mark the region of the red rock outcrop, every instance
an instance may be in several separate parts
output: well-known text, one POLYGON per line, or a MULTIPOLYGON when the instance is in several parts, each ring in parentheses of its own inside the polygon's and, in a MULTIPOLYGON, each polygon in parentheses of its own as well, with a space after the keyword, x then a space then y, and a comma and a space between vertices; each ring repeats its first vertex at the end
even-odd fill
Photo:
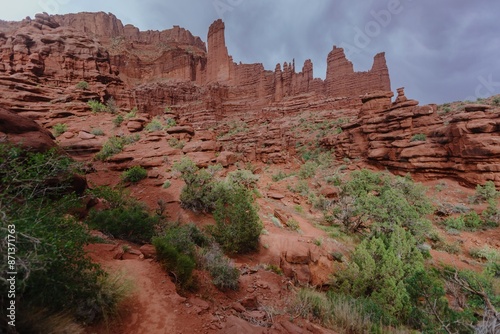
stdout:
POLYGON ((42 127, 34 121, 28 118, 13 112, 8 111, 0 107, 0 143, 7 142, 24 147, 25 148, 39 152, 42 152, 57 146, 52 135, 49 131, 42 127))
POLYGON ((490 179, 500 186, 500 114, 473 108, 453 116, 446 124, 439 116, 435 105, 418 106, 418 101, 407 99, 401 87, 395 103, 388 105, 392 92, 375 94, 369 98, 363 99, 364 104, 355 121, 342 126, 343 133, 326 137, 322 142, 326 146, 335 148, 335 152, 339 157, 362 158, 373 165, 388 169, 398 174, 411 173, 418 178, 455 178, 468 185, 483 184, 490 179))
MULTIPOLYGON (((330 135, 322 141, 325 146, 334 147, 338 157, 363 158, 369 163, 401 173, 410 172, 431 177, 456 177, 467 183, 479 183, 491 179, 500 185, 500 172, 496 169, 498 154, 498 116, 485 106, 476 105, 466 106, 465 113, 454 116, 445 123, 436 113, 436 106, 418 106, 418 102, 406 98, 403 89, 398 89, 398 96, 393 104, 388 70, 383 52, 376 55, 371 70, 364 72, 354 72, 352 63, 346 59, 343 49, 334 47, 328 56, 326 80, 314 78, 312 61, 306 60, 300 72, 296 72, 295 61, 279 63, 273 71, 266 70, 262 64, 236 64, 229 54, 225 41, 225 26, 221 20, 214 21, 208 31, 208 49, 200 38, 177 26, 163 31, 141 31, 130 25, 125 25, 113 15, 100 12, 59 15, 37 14, 34 19, 27 18, 21 22, 0 22, 0 90, 3 107, 35 119, 49 127, 66 117, 75 117, 90 110, 86 103, 91 98, 104 101, 113 96, 119 107, 126 110, 134 107, 150 115, 163 115, 167 110, 180 126, 190 126, 195 133, 209 132, 218 139, 202 144, 190 143, 185 150, 202 163, 215 160, 215 151, 228 152, 227 165, 237 160, 285 162, 296 153, 296 145, 310 140, 305 132, 297 131, 297 115, 304 112, 314 112, 324 118, 314 121, 333 124, 339 117, 349 120, 340 135, 330 135), (88 89, 75 88, 80 81, 87 81, 88 89)), ((138 131, 144 124, 130 122, 129 130, 138 131)), ((96 138, 85 142, 96 141, 86 150, 90 153, 98 149, 96 138)), ((65 138, 67 142, 76 141, 80 138, 65 138)))
POLYGON ((391 91, 389 74, 384 53, 377 54, 374 58, 374 62, 371 70, 366 72, 354 72, 353 65, 350 61, 346 59, 343 48, 334 47, 328 56, 327 62, 326 91, 329 96, 351 96, 362 95, 367 93, 371 93, 375 91, 391 91))

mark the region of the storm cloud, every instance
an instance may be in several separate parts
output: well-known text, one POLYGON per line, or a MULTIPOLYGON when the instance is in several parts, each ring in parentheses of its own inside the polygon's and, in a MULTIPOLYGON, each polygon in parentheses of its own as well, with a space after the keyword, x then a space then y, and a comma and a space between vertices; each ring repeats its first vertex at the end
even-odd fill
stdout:
POLYGON ((205 40, 209 25, 218 18, 222 18, 226 25, 226 43, 234 61, 246 63, 263 63, 266 69, 274 70, 276 64, 295 60, 297 72, 301 70, 303 62, 310 58, 314 64, 314 76, 324 78, 326 73, 326 59, 334 44, 343 48, 357 71, 370 70, 374 54, 385 51, 393 88, 406 87, 406 95, 423 103, 440 103, 491 96, 500 93, 500 26, 499 22, 500 4, 497 0, 485 0, 473 2, 468 0, 316 0, 308 2, 297 0, 194 0, 172 1, 148 0, 139 1, 125 0, 120 1, 18 0, 8 6, 3 6, 0 19, 7 20, 18 20, 42 11, 52 14, 101 11, 114 13, 125 24, 130 23, 142 29, 164 30, 178 24, 205 40))

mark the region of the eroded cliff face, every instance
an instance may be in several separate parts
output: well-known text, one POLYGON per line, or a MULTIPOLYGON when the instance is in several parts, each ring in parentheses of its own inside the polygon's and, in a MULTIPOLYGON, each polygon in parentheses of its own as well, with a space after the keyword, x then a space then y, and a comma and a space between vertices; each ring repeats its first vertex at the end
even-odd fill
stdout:
POLYGON ((334 148, 338 157, 361 158, 371 164, 400 174, 411 173, 419 178, 433 179, 438 178, 455 178, 471 186, 491 180, 500 185, 500 114, 490 106, 474 105, 465 105, 463 112, 452 115, 445 121, 438 115, 436 105, 419 106, 418 101, 406 99, 403 88, 399 88, 396 102, 390 103, 391 92, 374 94, 363 99, 364 104, 354 121, 342 126, 344 132, 326 137, 321 141, 325 146, 334 148))
MULTIPOLYGON (((298 73, 294 61, 277 64, 274 70, 266 70, 262 64, 236 64, 230 55, 225 42, 225 26, 221 20, 215 21, 208 30, 208 48, 200 38, 177 26, 163 31, 141 31, 132 25, 125 25, 113 15, 100 12, 59 15, 37 14, 33 20, 28 18, 20 22, 0 22, 0 81, 1 107, 29 117, 48 127, 56 123, 64 123, 68 117, 85 117, 89 114, 88 99, 96 99, 105 102, 112 96, 122 111, 136 107, 149 117, 164 114, 166 107, 179 126, 187 126, 203 138, 211 138, 209 147, 189 142, 188 154, 218 155, 244 161, 286 162, 297 155, 297 146, 317 141, 327 148, 332 148, 339 159, 360 158, 371 165, 401 173, 411 172, 418 177, 453 177, 473 185, 493 179, 500 187, 500 115, 488 109, 469 106, 464 112, 445 119, 439 116, 434 105, 419 107, 418 102, 407 98, 401 88, 394 102, 384 53, 376 54, 371 70, 357 73, 341 48, 334 47, 327 57, 327 71, 325 80, 314 77, 314 65, 307 59, 298 73), (301 123, 307 122, 306 113, 323 130, 312 137, 301 123), (88 82, 88 89, 77 88, 79 81, 88 82), (414 135, 425 136, 425 140, 414 140, 414 135), (342 132, 338 134, 337 124, 341 124, 342 132)), ((100 148, 94 144, 89 146, 89 152, 94 152, 100 148)), ((190 136, 195 142, 198 135, 190 136)))

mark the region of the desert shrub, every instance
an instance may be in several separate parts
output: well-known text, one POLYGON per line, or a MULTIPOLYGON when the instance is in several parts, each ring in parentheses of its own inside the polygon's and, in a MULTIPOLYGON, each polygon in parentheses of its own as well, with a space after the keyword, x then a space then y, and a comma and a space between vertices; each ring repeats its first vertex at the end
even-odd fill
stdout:
POLYGON ((145 126, 145 130, 148 132, 161 131, 164 127, 160 119, 156 118, 155 117, 152 121, 145 126))
POLYGON ((305 180, 301 180, 297 182, 292 186, 291 184, 287 185, 287 189, 295 193, 298 193, 302 195, 303 196, 308 196, 310 188, 308 182, 305 180))
POLYGON ((424 216, 432 211, 432 206, 425 194, 425 188, 419 184, 415 184, 409 176, 401 177, 394 177, 384 173, 378 173, 367 170, 362 170, 351 173, 351 180, 341 185, 341 191, 338 201, 330 206, 328 213, 348 231, 354 232, 360 229, 366 222, 371 222, 371 227, 374 231, 391 232, 397 225, 407 228, 417 239, 422 240, 430 228, 430 223, 424 216))
POLYGON ((411 139, 410 140, 411 142, 418 141, 426 141, 426 135, 422 133, 417 134, 413 135, 411 139))
POLYGON ((130 112, 126 113, 125 118, 126 119, 128 120, 129 119, 136 117, 138 112, 138 108, 137 107, 133 107, 135 108, 132 108, 130 112))
POLYGON ((262 229, 262 225, 250 193, 247 189, 237 184, 226 183, 219 186, 218 197, 215 207, 214 214, 216 225, 211 228, 211 233, 224 250, 229 253, 244 253, 256 250, 258 246, 259 237, 262 229))
POLYGON ((449 228, 455 229, 456 230, 461 231, 465 229, 465 224, 463 216, 459 216, 455 217, 450 217, 444 220, 443 223, 443 224, 449 228))
POLYGON ((147 176, 147 170, 145 169, 141 166, 134 166, 129 168, 121 174, 121 180, 125 182, 130 182, 135 183, 146 178, 147 176))
POLYGON ((87 104, 91 109, 92 113, 96 114, 97 113, 106 111, 106 105, 105 105, 98 101, 93 99, 92 99, 88 101, 87 104))
POLYGON ((478 185, 477 184, 475 194, 469 200, 473 203, 481 203, 496 199, 499 197, 500 193, 496 189, 495 185, 493 181, 488 181, 482 186, 483 185, 478 185))
POLYGON ((171 182, 168 180, 167 180, 163 183, 162 188, 167 189, 171 186, 171 182))
POLYGON ((133 205, 135 201, 130 195, 123 187, 119 186, 115 187, 103 186, 98 186, 94 188, 87 190, 87 195, 92 198, 100 200, 108 207, 112 208, 116 208, 125 207, 129 205, 133 205))
POLYGON ((185 145, 186 144, 185 141, 181 140, 176 139, 178 138, 170 138, 168 141, 169 146, 173 148, 180 149, 182 149, 185 145))
POLYGON ((112 208, 100 211, 92 209, 86 221, 90 226, 114 237, 140 243, 146 243, 150 241, 154 234, 156 225, 160 223, 160 216, 150 214, 146 207, 138 203, 124 207, 112 208))
POLYGON ((418 271, 423 269, 424 260, 420 251, 416 246, 416 242, 412 235, 397 225, 391 234, 376 235, 362 241, 356 248, 352 256, 350 264, 345 271, 338 272, 336 276, 336 284, 340 292, 357 297, 367 297, 376 304, 384 311, 386 324, 398 323, 397 319, 406 319, 411 309, 407 287, 404 282, 418 271))
POLYGON ((299 222, 294 219, 289 219, 286 223, 287 228, 289 228, 291 230, 296 231, 300 229, 300 225, 299 222))
POLYGON ((89 86, 88 82, 84 81, 81 81, 77 83, 76 86, 77 89, 86 90, 90 89, 89 88, 89 86))
POLYGON ((115 136, 116 137, 111 137, 104 143, 102 148, 95 156, 96 159, 104 161, 108 158, 113 155, 121 152, 125 146, 132 143, 136 141, 140 138, 138 135, 133 135, 131 136, 125 136, 121 137, 115 136))
POLYGON ((500 96, 497 96, 493 98, 492 103, 495 106, 500 106, 500 96))
POLYGON ((233 262, 227 257, 223 253, 217 244, 213 243, 210 247, 206 248, 201 251, 202 267, 209 271, 209 272, 212 277, 212 281, 215 286, 222 291, 229 290, 237 290, 239 286, 239 281, 238 281, 240 274, 239 270, 235 267, 233 262))
POLYGON ((204 212, 211 212, 215 208, 215 204, 217 200, 217 196, 214 189, 217 183, 214 179, 213 175, 209 169, 199 169, 194 162, 188 158, 184 157, 178 162, 174 163, 173 170, 181 173, 181 178, 184 180, 185 184, 181 192, 180 198, 182 207, 195 211, 204 212))
POLYGON ((500 225, 500 209, 498 208, 497 201, 493 199, 489 199, 491 200, 488 200, 488 205, 486 209, 481 213, 481 216, 484 222, 484 226, 489 227, 496 227, 500 225))
POLYGON ((113 97, 110 97, 106 102, 105 110, 103 110, 112 114, 114 114, 118 112, 118 107, 116 104, 116 102, 113 97))
POLYGON ((65 132, 67 131, 67 125, 62 123, 57 123, 59 124, 55 124, 53 127, 54 132, 53 133, 55 137, 57 137, 61 135, 65 132))
POLYGON ((193 283, 192 273, 196 266, 195 256, 196 246, 205 246, 210 242, 194 224, 182 225, 184 226, 175 225, 169 226, 158 236, 153 238, 153 244, 156 249, 158 261, 164 266, 164 268, 174 274, 175 282, 182 288, 191 288, 193 283))
POLYGON ((376 318, 376 312, 369 312, 375 310, 370 302, 362 299, 355 299, 351 297, 329 291, 327 294, 307 288, 301 288, 298 292, 290 308, 291 313, 318 321, 325 327, 332 328, 338 331, 355 334, 374 333, 380 333, 388 328, 381 329, 376 321, 372 321, 372 317, 376 318))
POLYGON ((228 182, 237 183, 249 189, 253 189, 256 188, 258 180, 259 180, 259 176, 254 174, 249 170, 243 169, 239 169, 228 173, 227 178, 228 182))
POLYGON ((145 243, 149 242, 155 233, 155 229, 161 223, 162 217, 158 215, 150 213, 145 205, 135 200, 122 190, 108 187, 98 187, 90 192, 93 197, 102 199, 108 206, 108 208, 101 210, 92 209, 86 219, 87 224, 91 227, 99 230, 114 237, 128 240, 132 242, 145 243))
POLYGON ((277 182, 289 176, 281 170, 272 175, 272 180, 275 182, 277 182))
MULTIPOLYGON (((18 321, 28 333, 35 329, 31 310, 43 309, 47 318, 57 315, 62 308, 72 318, 89 324, 105 317, 118 303, 118 294, 114 288, 105 288, 104 285, 110 282, 106 273, 88 257, 84 249, 90 238, 87 228, 70 214, 81 206, 81 202, 72 191, 71 181, 74 171, 71 159, 53 150, 43 153, 27 152, 20 148, 2 144, 0 148, 0 249, 7 250, 8 234, 16 234, 16 299, 23 302, 16 304, 18 315, 22 314, 26 317, 18 321), (95 299, 96 294, 104 299, 95 299)), ((1 252, 2 260, 0 264, 1 273, 0 286, 3 291, 8 291, 7 272, 12 271, 8 269, 8 252, 1 252)), ((6 308, 9 301, 6 294, 0 297, 1 308, 6 308)))
POLYGON ((118 115, 117 117, 113 119, 113 123, 115 127, 118 127, 123 123, 124 119, 122 115, 118 115))
POLYGON ((96 136, 104 136, 104 131, 102 129, 98 128, 93 128, 91 131, 92 134, 96 136))
POLYGON ((407 319, 406 323, 412 327, 426 333, 434 333, 446 328, 448 333, 472 333, 472 326, 469 326, 473 320, 469 311, 460 312, 450 308, 446 294, 444 283, 439 273, 435 270, 419 270, 407 279, 407 289, 412 307, 407 319))
POLYGON ((177 125, 176 120, 172 118, 170 118, 166 119, 165 123, 165 128, 169 128, 177 125))
POLYGON ((312 177, 316 174, 316 169, 318 168, 318 164, 316 162, 312 161, 306 161, 301 167, 298 173, 298 176, 302 179, 306 179, 312 177))

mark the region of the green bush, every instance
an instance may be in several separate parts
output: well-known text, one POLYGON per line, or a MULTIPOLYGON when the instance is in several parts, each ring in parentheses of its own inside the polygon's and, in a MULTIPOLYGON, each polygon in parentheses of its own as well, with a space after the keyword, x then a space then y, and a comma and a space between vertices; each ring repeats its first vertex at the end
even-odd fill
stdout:
POLYGON ((238 281, 240 274, 239 270, 235 267, 233 262, 223 254, 217 244, 213 244, 208 248, 204 249, 201 253, 201 256, 204 268, 209 271, 209 272, 212 277, 213 284, 219 289, 223 291, 231 289, 232 290, 238 290, 239 286, 239 281, 238 281))
POLYGON ((106 111, 106 106, 97 100, 92 99, 87 102, 88 105, 91 109, 92 113, 96 114, 97 113, 106 111))
POLYGON ((244 169, 239 169, 228 173, 227 178, 226 178, 228 182, 236 183, 241 185, 249 189, 253 189, 256 188, 258 180, 259 180, 259 176, 252 173, 252 171, 244 169))
POLYGON ((470 199, 472 203, 481 203, 496 199, 500 196, 500 192, 497 191, 495 185, 493 181, 487 181, 484 186, 478 185, 477 184, 475 193, 470 199))
POLYGON ((104 131, 102 129, 98 128, 93 128, 91 131, 92 134, 96 136, 104 136, 104 131))
POLYGON ((170 138, 168 141, 169 146, 173 148, 180 149, 182 149, 185 145, 186 144, 185 141, 181 140, 176 139, 178 138, 170 138))
POLYGON ((465 224, 463 216, 459 216, 455 217, 450 217, 444 220, 443 223, 443 224, 449 228, 455 229, 456 230, 461 231, 465 229, 465 224))
POLYGON ((87 90, 89 89, 89 85, 88 82, 84 81, 80 81, 80 82, 76 84, 76 88, 79 89, 83 90, 87 90))
POLYGON ((57 137, 61 135, 65 132, 67 131, 67 125, 62 123, 59 123, 53 126, 54 132, 54 136, 57 137))
POLYGON ((410 176, 400 177, 394 177, 388 174, 373 172, 365 169, 351 173, 351 180, 341 185, 341 192, 338 201, 331 206, 328 213, 332 215, 347 231, 352 232, 358 231, 368 221, 372 222, 371 229, 375 231, 390 232, 396 226, 401 226, 408 229, 418 240, 422 240, 430 228, 430 222, 424 217, 433 211, 432 206, 425 193, 425 188, 421 185, 415 184, 410 176))
POLYGON ((386 313, 389 324, 397 319, 406 319, 411 309, 407 287, 404 281, 419 271, 422 271, 424 262, 422 254, 416 246, 416 242, 412 235, 400 227, 395 227, 393 232, 387 235, 374 236, 361 242, 354 252, 350 263, 347 269, 337 273, 337 285, 341 292, 357 297, 367 297, 379 306, 386 313))
POLYGON ((173 273, 176 283, 182 288, 191 288, 193 283, 192 273, 196 266, 195 256, 196 246, 206 246, 209 242, 208 238, 193 224, 179 226, 170 226, 165 229, 161 235, 153 238, 153 244, 156 249, 158 261, 163 265, 165 269, 173 273))
POLYGON ((484 222, 484 225, 488 227, 496 227, 500 225, 500 209, 498 208, 497 201, 493 199, 489 199, 491 200, 488 200, 488 205, 486 209, 481 213, 481 216, 484 222))
POLYGON ((156 118, 155 117, 152 121, 145 126, 145 130, 149 132, 159 131, 163 129, 164 127, 160 119, 156 118))
POLYGON ((497 96, 493 98, 492 103, 495 106, 500 106, 500 96, 497 96))
POLYGON ((312 161, 306 161, 301 167, 298 173, 298 176, 302 179, 306 179, 312 177, 316 174, 316 170, 318 167, 317 163, 312 161))
MULTIPOLYGON (((44 318, 54 318, 63 310, 72 318, 87 323, 93 323, 110 315, 123 296, 112 283, 106 273, 89 258, 84 248, 90 240, 88 229, 70 214, 83 205, 73 192, 72 183, 75 170, 71 159, 53 150, 42 153, 28 152, 20 148, 0 143, 0 217, 2 221, 0 228, 0 248, 7 250, 7 234, 16 233, 16 299, 23 302, 16 304, 16 311, 21 318, 16 319, 16 328, 26 333, 35 331, 36 326, 34 310, 44 310, 44 318), (99 300, 94 296, 103 296, 99 300)), ((8 284, 5 276, 8 271, 8 252, 1 252, 0 268, 1 272, 0 287, 3 291, 8 291, 8 284)), ((7 309, 9 300, 4 296, 0 301, 1 307, 7 309)), ((49 333, 55 328, 46 328, 49 333)), ((51 327, 50 322, 44 325, 51 327)))
POLYGON ((136 117, 138 112, 138 108, 137 107, 133 107, 135 108, 131 108, 133 109, 125 115, 125 119, 128 119, 126 120, 136 117))
POLYGON ((146 178, 147 176, 147 170, 140 166, 133 166, 128 169, 121 174, 121 180, 125 182, 130 182, 135 183, 146 178))
POLYGON ((277 182, 288 177, 288 175, 282 171, 281 170, 276 173, 272 175, 272 180, 275 182, 277 182))
POLYGON ((422 133, 417 134, 413 135, 410 141, 412 142, 417 141, 426 141, 426 135, 422 133))
POLYGON ((145 243, 150 241, 154 234, 155 228, 160 222, 160 217, 155 215, 150 214, 145 206, 138 203, 124 207, 112 208, 100 211, 96 210, 91 210, 86 220, 90 227, 97 229, 116 238, 128 240, 132 242, 145 243))
POLYGON ((104 161, 108 158, 113 155, 121 152, 125 146, 139 140, 139 135, 128 136, 120 137, 116 136, 114 137, 110 137, 103 145, 102 149, 95 156, 96 159, 104 161))
POLYGON ((214 181, 213 174, 207 169, 199 169, 194 162, 188 158, 184 157, 178 162, 174 163, 173 170, 181 173, 181 178, 184 180, 185 184, 181 192, 180 198, 182 207, 198 212, 211 212, 215 208, 215 204, 217 200, 217 196, 215 193, 215 187, 217 183, 214 181))
POLYGON ((168 180, 167 180, 163 183, 162 188, 167 189, 171 186, 171 182, 168 180))
POLYGON ((105 110, 103 110, 112 114, 116 114, 118 111, 118 106, 117 106, 115 101, 113 97, 110 97, 106 102, 105 110))
POLYGON ((113 119, 113 123, 115 127, 118 127, 123 123, 124 119, 122 115, 118 115, 117 117, 113 119))
POLYGON ((215 206, 214 217, 216 221, 216 225, 211 229, 211 233, 224 250, 229 253, 244 253, 256 250, 258 247, 259 237, 262 229, 262 225, 250 193, 246 188, 236 184, 225 184, 222 191, 218 193, 218 199, 215 206))

